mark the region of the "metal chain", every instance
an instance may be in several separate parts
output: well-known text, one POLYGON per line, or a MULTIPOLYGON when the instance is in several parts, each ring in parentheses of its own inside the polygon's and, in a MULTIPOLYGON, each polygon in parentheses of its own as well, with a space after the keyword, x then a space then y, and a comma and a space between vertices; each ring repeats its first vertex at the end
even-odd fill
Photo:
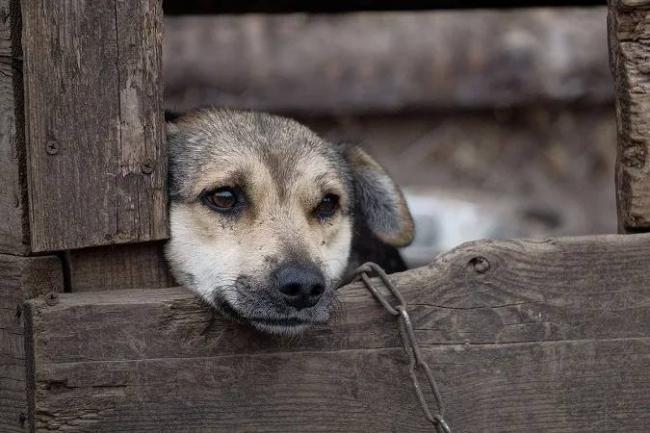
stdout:
POLYGON ((389 313, 398 318, 398 328, 403 347, 409 359, 409 373, 418 399, 426 418, 436 429, 438 433, 451 433, 451 429, 444 419, 444 407, 441 396, 430 369, 421 352, 415 336, 410 317, 407 311, 407 304, 402 295, 392 283, 383 269, 375 263, 367 262, 355 270, 355 281, 362 280, 366 287, 385 309, 389 313), (426 400, 417 376, 419 367, 423 371, 435 399, 438 411, 432 413, 426 400), (391 305, 385 297, 374 287, 370 278, 373 273, 381 280, 383 284, 398 301, 398 306, 391 305))

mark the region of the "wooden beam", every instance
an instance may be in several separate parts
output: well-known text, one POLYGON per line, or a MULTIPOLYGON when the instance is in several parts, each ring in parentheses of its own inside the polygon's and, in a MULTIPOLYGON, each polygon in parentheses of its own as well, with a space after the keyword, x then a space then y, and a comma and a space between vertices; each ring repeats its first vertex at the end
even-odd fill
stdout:
POLYGON ((63 292, 63 275, 61 263, 57 257, 38 257, 28 258, 9 255, 0 255, 0 431, 10 433, 26 433, 28 429, 27 420, 28 406, 26 390, 26 364, 24 346, 24 323, 23 304, 25 300, 53 292, 63 292))
MULTIPOLYGON (((27 309, 30 331, 29 348, 35 374, 31 388, 35 403, 35 430, 101 432, 119 427, 124 431, 258 431, 262 432, 331 431, 421 432, 427 428, 408 380, 404 351, 400 348, 395 322, 358 283, 340 289, 338 313, 328 326, 320 326, 298 340, 284 341, 257 334, 244 326, 211 317, 211 312, 184 289, 140 290, 63 294, 55 305, 44 300, 31 300, 27 309)), ((436 259, 430 266, 392 276, 409 302, 417 336, 441 385, 453 431, 512 432, 594 432, 597 428, 644 433, 650 420, 650 391, 647 368, 650 356, 650 276, 647 271, 650 235, 612 236, 542 240, 469 243, 436 259)))
POLYGON ((610 65, 615 80, 618 135, 616 181, 619 228, 621 232, 650 231, 650 99, 647 94, 650 89, 650 79, 648 75, 648 53, 650 53, 650 40, 647 36, 650 32, 650 18, 647 2, 626 0, 609 0, 609 26, 610 65))
POLYGON ((109 246, 70 251, 68 258, 68 263, 70 271, 70 292, 143 288, 149 289, 175 286, 175 282, 169 271, 164 255, 164 244, 160 242, 151 242, 135 244, 109 246))
POLYGON ((29 252, 29 238, 25 176, 25 159, 22 62, 20 2, 18 0, 0 0, 0 61, 0 253, 25 254, 29 252))
POLYGON ((270 2, 262 0, 249 0, 245 1, 229 0, 216 1, 206 0, 164 0, 164 9, 166 14, 194 14, 273 13, 307 12, 312 13, 334 13, 360 11, 408 11, 446 9, 493 8, 505 8, 573 6, 583 6, 604 5, 607 0, 525 0, 519 1, 501 0, 411 0, 407 2, 390 0, 315 1, 283 0, 270 2))
POLYGON ((498 107, 561 103, 610 105, 614 99, 607 59, 605 8, 587 9, 488 11, 451 11, 435 13, 350 14, 341 16, 269 15, 167 17, 165 21, 164 68, 166 108, 183 111, 203 104, 306 114, 332 115, 423 110, 491 109, 498 107))
POLYGON ((31 244, 33 251, 47 251, 163 239, 167 237, 166 202, 166 150, 163 135, 161 60, 162 34, 162 12, 159 0, 114 0, 98 3, 91 0, 67 0, 59 1, 33 0, 22 2, 27 126, 29 213, 32 232, 31 244))

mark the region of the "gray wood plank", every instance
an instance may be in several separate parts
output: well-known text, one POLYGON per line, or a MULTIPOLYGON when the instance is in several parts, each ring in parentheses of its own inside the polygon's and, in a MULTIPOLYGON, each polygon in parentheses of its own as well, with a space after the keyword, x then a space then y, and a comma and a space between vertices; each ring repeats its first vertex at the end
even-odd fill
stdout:
MULTIPOLYGON (((472 243, 439 257, 432 265, 395 275, 395 283, 411 303, 412 315, 419 338, 426 344, 494 344, 605 338, 636 338, 650 336, 650 276, 647 271, 647 258, 650 254, 650 235, 621 236, 613 235, 542 241, 508 241, 472 243), (491 264, 486 273, 476 273, 471 264, 476 257, 482 257, 491 264)), ((203 357, 230 354, 265 352, 276 346, 269 339, 234 323, 217 319, 210 326, 211 312, 188 291, 181 288, 154 290, 133 290, 61 294, 58 305, 50 306, 42 300, 34 300, 31 304, 38 322, 34 324, 38 345, 48 349, 38 356, 45 362, 119 361, 127 359, 171 357, 203 357), (72 310, 76 320, 69 321, 72 310)), ((330 324, 314 330, 292 344, 294 350, 316 347, 327 350, 393 347, 399 343, 392 324, 365 289, 355 283, 339 290, 340 303, 330 324)))
MULTIPOLYGON (((340 289, 338 315, 330 322, 291 342, 257 334, 243 325, 212 318, 211 312, 184 289, 132 290, 62 294, 55 303, 36 298, 27 304, 31 354, 35 373, 33 385, 36 430, 123 431, 257 431, 264 432, 297 431, 423 431, 422 417, 407 379, 406 367, 393 318, 387 315, 365 289, 355 284, 340 289)), ((449 418, 458 431, 514 432, 590 432, 599 426, 605 431, 645 431, 648 421, 648 357, 650 353, 650 277, 647 272, 650 235, 615 235, 538 241, 484 241, 467 244, 437 258, 430 266, 392 276, 410 304, 416 334, 434 365, 449 404, 449 418)))
POLYGON ((22 3, 27 111, 28 182, 30 201, 31 246, 34 251, 48 251, 162 239, 167 237, 166 212, 166 151, 163 137, 161 63, 162 12, 159 0, 122 1, 114 0, 99 3, 88 0, 66 0, 58 2, 35 0, 22 3))
POLYGON ((29 252, 27 204, 25 177, 24 116, 23 109, 23 91, 20 4, 18 0, 0 0, 0 81, 0 253, 25 254, 29 252))
POLYGON ((27 433, 27 402, 25 372, 26 364, 24 346, 24 317, 22 307, 25 300, 51 292, 63 292, 63 277, 61 264, 58 258, 45 256, 29 258, 6 255, 0 255, 0 431, 10 433, 27 433))
POLYGON ((609 30, 610 64, 615 81, 618 136, 616 180, 620 232, 637 232, 650 230, 650 162, 648 156, 650 148, 650 100, 647 95, 650 85, 648 73, 647 55, 650 50, 650 20, 647 2, 609 0, 609 30))
POLYGON ((150 288, 172 287, 176 285, 169 271, 164 255, 164 244, 160 242, 150 242, 134 244, 109 246, 70 251, 68 258, 70 273, 70 292, 143 288, 152 289, 150 288))
POLYGON ((352 14, 339 16, 269 15, 166 17, 165 22, 164 67, 166 107, 182 111, 200 105, 221 105, 305 114, 333 115, 426 110, 491 109, 498 107, 557 103, 612 104, 613 89, 607 58, 606 8, 556 10, 470 11, 451 11, 430 13, 352 14))
MULTIPOLYGON (((38 369, 36 387, 36 432, 263 432, 420 433, 434 430, 425 421, 409 380, 402 349, 374 349, 343 351, 312 351, 289 353, 280 350, 276 353, 202 358, 150 359, 115 362, 64 363, 50 364, 38 369)), ((650 338, 632 340, 556 342, 496 345, 448 345, 424 348, 423 352, 440 384, 447 407, 448 422, 456 432, 515 433, 541 433, 646 432, 650 421, 650 371, 650 338)))

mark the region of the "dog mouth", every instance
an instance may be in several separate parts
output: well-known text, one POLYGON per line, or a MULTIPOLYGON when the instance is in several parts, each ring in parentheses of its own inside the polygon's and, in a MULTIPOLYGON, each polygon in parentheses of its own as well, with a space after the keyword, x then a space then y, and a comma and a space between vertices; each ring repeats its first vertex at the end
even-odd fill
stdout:
POLYGON ((287 335, 294 335, 299 333, 314 325, 326 323, 326 320, 315 320, 293 316, 283 317, 271 317, 249 316, 244 315, 227 301, 223 300, 215 305, 219 311, 228 318, 235 321, 249 324, 260 331, 272 334, 287 335))

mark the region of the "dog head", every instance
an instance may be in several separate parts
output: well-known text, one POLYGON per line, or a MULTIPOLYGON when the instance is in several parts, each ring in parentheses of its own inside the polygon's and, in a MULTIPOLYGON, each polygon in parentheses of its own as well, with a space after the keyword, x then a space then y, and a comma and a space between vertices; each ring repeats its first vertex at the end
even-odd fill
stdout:
POLYGON ((209 109, 187 114, 166 127, 170 159, 170 214, 171 236, 166 252, 172 271, 178 282, 188 287, 224 315, 248 322, 259 330, 286 335, 299 333, 311 324, 327 321, 335 289, 346 272, 356 218, 362 218, 376 237, 391 245, 400 246, 410 243, 413 235, 413 223, 400 190, 382 168, 369 156, 357 147, 334 146, 324 141, 307 128, 292 120, 268 114, 217 109, 209 109))

